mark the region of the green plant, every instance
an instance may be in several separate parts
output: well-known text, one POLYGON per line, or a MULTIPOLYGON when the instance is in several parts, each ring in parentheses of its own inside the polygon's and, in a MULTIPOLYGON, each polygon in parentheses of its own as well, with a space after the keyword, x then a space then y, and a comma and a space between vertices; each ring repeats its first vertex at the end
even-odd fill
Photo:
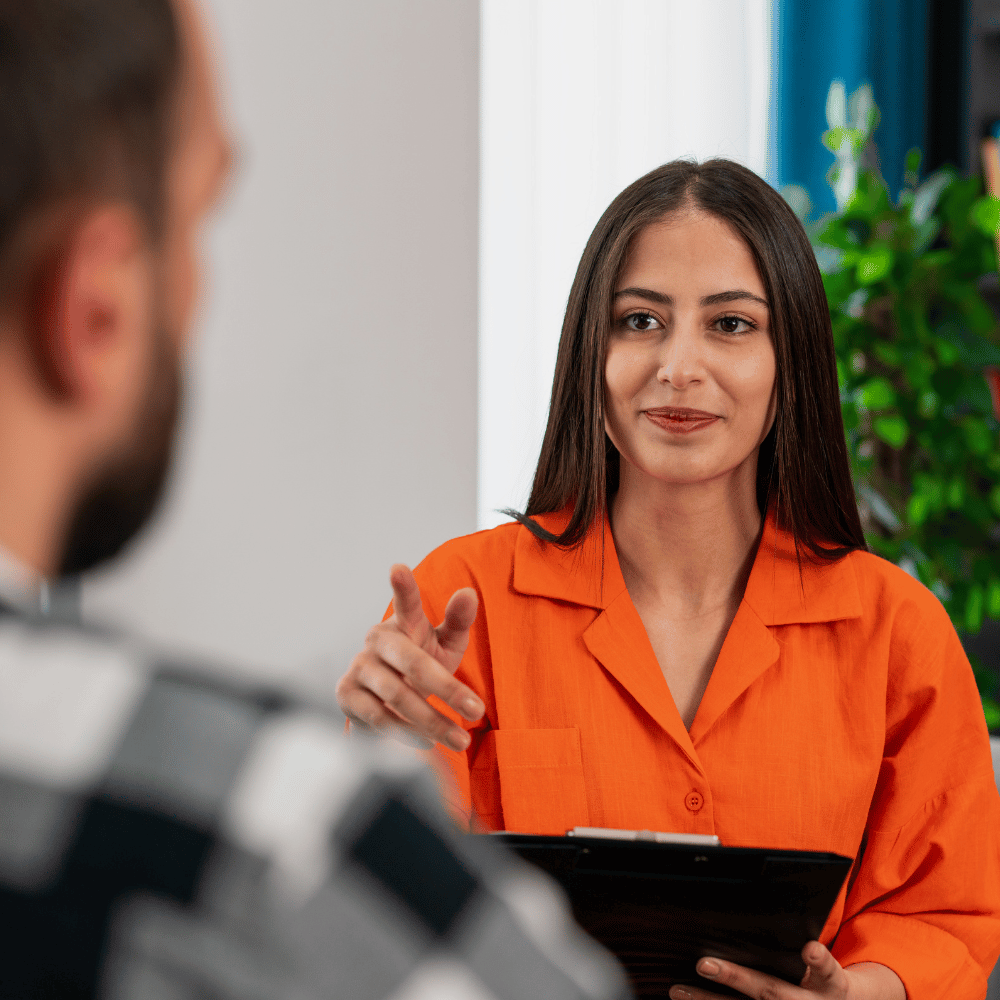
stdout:
MULTIPOLYGON (((872 550, 902 566, 938 594, 960 633, 977 634, 985 617, 1000 620, 1000 424, 984 373, 1000 363, 997 319, 980 292, 984 282, 996 279, 1000 199, 982 195, 979 177, 963 178, 947 167, 918 182, 921 154, 916 148, 907 155, 904 189, 894 201, 879 169, 872 134, 880 118, 869 87, 861 87, 847 101, 842 84, 833 84, 827 102, 828 129, 822 139, 836 159, 828 175, 838 209, 810 223, 808 197, 800 187, 783 192, 806 224, 820 263, 832 317, 844 421, 863 524, 872 550)), ((974 661, 989 726, 1000 729, 996 674, 974 661)))

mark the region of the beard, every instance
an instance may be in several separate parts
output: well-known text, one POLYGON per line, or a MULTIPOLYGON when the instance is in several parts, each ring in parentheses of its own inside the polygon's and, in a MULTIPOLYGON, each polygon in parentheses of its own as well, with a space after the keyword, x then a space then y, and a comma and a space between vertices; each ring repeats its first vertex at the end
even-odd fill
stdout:
POLYGON ((171 464, 175 433, 182 395, 180 361, 163 327, 157 329, 147 386, 130 439, 90 482, 77 504, 70 522, 59 570, 59 576, 78 575, 117 556, 150 520, 158 508, 164 492, 171 464))

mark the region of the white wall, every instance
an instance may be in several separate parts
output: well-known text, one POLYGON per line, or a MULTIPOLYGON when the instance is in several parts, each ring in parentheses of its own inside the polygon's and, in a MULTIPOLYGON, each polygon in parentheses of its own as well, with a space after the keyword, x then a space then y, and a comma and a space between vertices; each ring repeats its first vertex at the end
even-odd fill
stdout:
POLYGON ((505 520, 494 508, 525 505, 546 421, 558 339, 570 286, 587 238, 605 208, 620 190, 649 170, 675 157, 727 155, 766 175, 771 72, 772 0, 482 0, 482 144, 480 320, 479 526, 487 527, 505 520))
POLYGON ((478 5, 472 0, 210 0, 244 162, 209 248, 214 276, 192 365, 188 419, 171 499, 160 522, 125 562, 84 585, 84 612, 116 618, 158 640, 267 671, 288 671, 326 663, 333 682, 389 600, 387 570, 394 560, 414 562, 446 538, 475 529, 476 493, 478 108, 478 5))

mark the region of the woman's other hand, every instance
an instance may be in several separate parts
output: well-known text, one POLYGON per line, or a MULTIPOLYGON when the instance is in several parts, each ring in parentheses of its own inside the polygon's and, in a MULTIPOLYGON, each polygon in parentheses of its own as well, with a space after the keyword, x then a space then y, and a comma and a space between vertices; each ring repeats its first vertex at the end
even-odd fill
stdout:
MULTIPOLYGON (((886 966, 875 963, 862 963, 843 968, 826 947, 816 940, 803 947, 802 958, 808 968, 800 985, 795 986, 774 977, 733 963, 711 958, 700 959, 697 970, 705 978, 740 992, 753 1000, 814 1000, 818 997, 834 1000, 906 1000, 905 988, 897 975, 886 966)), ((669 990, 670 1000, 726 1000, 720 995, 698 987, 675 986, 669 990)))
POLYGON ((486 709, 477 695, 453 676, 465 652, 479 601, 471 587, 457 590, 448 601, 443 622, 434 628, 424 614, 419 588, 410 569, 399 563, 390 568, 394 615, 369 631, 364 645, 335 689, 338 703, 352 724, 390 734, 401 730, 431 745, 440 742, 460 752, 468 747, 470 738, 466 731, 431 706, 426 699, 434 694, 470 722, 478 720, 486 709))

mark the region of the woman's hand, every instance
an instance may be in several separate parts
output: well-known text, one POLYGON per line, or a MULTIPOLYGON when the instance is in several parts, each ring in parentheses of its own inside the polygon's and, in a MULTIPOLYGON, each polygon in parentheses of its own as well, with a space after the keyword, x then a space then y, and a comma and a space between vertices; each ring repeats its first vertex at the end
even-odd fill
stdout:
MULTIPOLYGON (((697 968, 699 973, 707 979, 737 990, 753 1000, 813 1000, 818 997, 834 1000, 906 1000, 905 988, 897 975, 887 967, 876 963, 862 963, 843 968, 826 947, 816 940, 803 947, 802 957, 808 968, 799 986, 733 963, 711 958, 700 959, 697 968)), ((725 1000, 721 996, 706 989, 676 985, 668 991, 672 1000, 725 1000)))
POLYGON ((423 611, 420 592, 412 573, 405 565, 395 564, 390 571, 394 615, 369 631, 362 649, 336 687, 338 703, 352 724, 383 732, 404 731, 431 745, 439 741, 458 751, 466 749, 471 739, 466 732, 425 701, 431 695, 436 695, 470 722, 480 718, 485 709, 477 695, 453 676, 465 652, 478 605, 477 595, 470 587, 457 590, 448 602, 443 623, 433 628, 423 611))

